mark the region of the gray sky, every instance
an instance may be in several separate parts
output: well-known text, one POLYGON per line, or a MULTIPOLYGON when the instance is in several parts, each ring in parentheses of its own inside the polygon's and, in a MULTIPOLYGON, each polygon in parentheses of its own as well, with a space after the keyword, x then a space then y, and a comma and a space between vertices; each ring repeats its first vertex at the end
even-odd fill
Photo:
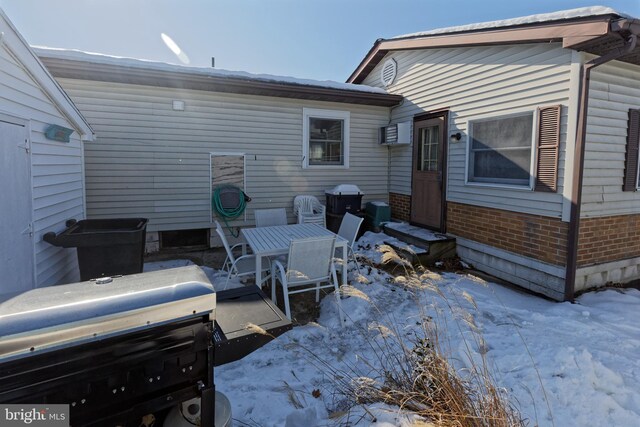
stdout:
MULTIPOLYGON (((594 5, 583 1, 566 0, 252 0, 0 0, 0 5, 30 44, 69 48, 115 55, 180 63, 177 57, 162 40, 161 33, 168 35, 188 57, 192 66, 211 66, 211 56, 216 57, 216 68, 326 80, 344 81, 363 58, 376 39, 435 28, 508 18, 594 5)), ((607 0, 599 3, 640 18, 640 0, 607 0)))

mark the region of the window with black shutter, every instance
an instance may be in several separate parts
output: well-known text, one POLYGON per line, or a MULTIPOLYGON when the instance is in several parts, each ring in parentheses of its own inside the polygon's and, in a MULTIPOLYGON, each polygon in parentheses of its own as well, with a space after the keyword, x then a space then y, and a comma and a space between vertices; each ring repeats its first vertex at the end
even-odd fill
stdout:
POLYGON ((628 126, 626 152, 625 166, 623 186, 623 191, 636 191, 640 186, 640 179, 638 171, 638 162, 640 139, 640 109, 630 109, 628 116, 628 126))

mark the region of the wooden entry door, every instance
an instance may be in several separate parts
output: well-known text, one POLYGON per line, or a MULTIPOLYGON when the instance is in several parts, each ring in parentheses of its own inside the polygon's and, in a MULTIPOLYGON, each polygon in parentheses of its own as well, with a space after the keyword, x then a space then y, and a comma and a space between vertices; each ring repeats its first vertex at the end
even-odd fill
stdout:
POLYGON ((411 222, 443 232, 443 212, 445 165, 445 116, 440 116, 414 122, 413 147, 413 160, 411 210, 411 222))

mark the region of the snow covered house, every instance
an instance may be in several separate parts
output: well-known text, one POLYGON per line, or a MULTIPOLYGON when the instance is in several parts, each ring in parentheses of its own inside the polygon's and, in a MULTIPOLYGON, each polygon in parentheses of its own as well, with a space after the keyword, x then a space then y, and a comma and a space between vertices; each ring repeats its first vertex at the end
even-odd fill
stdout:
POLYGON ((378 130, 389 121, 389 106, 398 104, 403 97, 388 94, 382 89, 335 82, 325 82, 176 65, 64 50, 36 48, 36 52, 78 106, 97 133, 96 142, 85 147, 87 213, 90 218, 135 217, 149 218, 147 230, 148 250, 171 246, 172 242, 208 243, 206 237, 215 218, 211 208, 212 189, 221 183, 231 182, 243 188, 252 199, 244 215, 230 224, 240 226, 253 224, 253 209, 285 207, 293 223, 292 202, 296 194, 312 194, 324 199, 324 190, 342 183, 357 184, 369 200, 387 200, 388 150, 378 144, 378 130))
POLYGON ((86 147, 87 212, 90 217, 141 216, 149 218, 150 249, 180 230, 208 231, 213 223, 209 197, 215 184, 229 179, 245 188, 252 199, 249 215, 234 224, 250 225, 254 208, 290 206, 294 194, 322 195, 324 190, 342 182, 359 184, 367 200, 389 200, 394 217, 456 236, 459 256, 479 269, 557 300, 572 299, 575 292, 594 286, 640 279, 640 197, 638 193, 638 149, 640 130, 640 55, 636 43, 640 22, 606 7, 595 7, 431 31, 378 40, 348 80, 348 84, 322 82, 180 66, 48 48, 37 49, 39 56, 99 133, 97 142, 86 147), (314 140, 310 124, 341 128, 342 137, 314 140))
POLYGON ((85 217, 83 174, 83 141, 91 140, 93 131, 68 97, 18 32, 2 10, 0 10, 0 180, 2 186, 0 201, 0 297, 42 286, 77 280, 76 251, 52 246, 42 241, 42 236, 49 231, 58 232, 65 228, 65 220, 72 218, 81 219, 85 217))
POLYGON ((404 98, 402 105, 391 110, 391 134, 407 133, 405 144, 390 145, 389 198, 394 216, 457 236, 458 255, 479 269, 558 300, 571 299, 576 291, 613 282, 626 282, 640 278, 640 204, 638 162, 640 123, 640 48, 636 44, 640 21, 608 8, 595 7, 424 32, 378 40, 347 81, 383 88, 404 98))

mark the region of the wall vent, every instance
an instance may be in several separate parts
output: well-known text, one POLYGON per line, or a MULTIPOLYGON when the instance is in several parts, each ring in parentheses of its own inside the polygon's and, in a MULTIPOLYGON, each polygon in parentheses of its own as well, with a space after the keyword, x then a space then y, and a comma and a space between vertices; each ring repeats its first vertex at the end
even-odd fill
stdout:
POLYGON ((384 64, 381 70, 381 80, 385 87, 390 86, 394 81, 396 77, 397 71, 397 62, 393 59, 388 59, 384 64))
POLYGON ((192 229, 188 230, 162 231, 159 232, 160 250, 175 249, 200 249, 209 247, 209 229, 192 229))

